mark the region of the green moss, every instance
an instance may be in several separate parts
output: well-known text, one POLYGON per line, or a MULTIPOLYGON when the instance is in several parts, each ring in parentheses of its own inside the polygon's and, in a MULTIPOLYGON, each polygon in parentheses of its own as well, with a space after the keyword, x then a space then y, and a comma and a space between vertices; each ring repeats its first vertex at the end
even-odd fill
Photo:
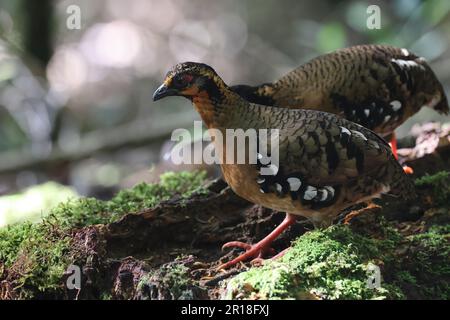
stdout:
MULTIPOLYGON (((69 260, 68 253, 70 249, 70 238, 68 233, 52 224, 47 219, 38 224, 24 223, 2 229, 0 229, 0 244, 2 248, 0 255, 0 261, 8 270, 13 279, 15 288, 20 290, 19 298, 31 298, 35 296, 36 291, 48 294, 56 294, 61 288, 61 278, 66 268, 69 264, 69 260)), ((4 277, 0 273, 0 278, 4 277)))
POLYGON ((203 185, 206 176, 206 172, 183 172, 177 173, 169 172, 161 175, 159 184, 150 184, 142 183, 135 186, 134 188, 120 191, 110 201, 102 201, 92 198, 84 198, 71 201, 62 204, 55 209, 53 213, 58 216, 63 224, 72 227, 79 227, 87 225, 109 223, 117 220, 125 214, 136 212, 146 208, 150 208, 156 205, 162 201, 167 200, 176 195, 178 195, 183 198, 187 198, 195 192, 204 193, 205 189, 203 185))
POLYGON ((161 285, 167 288, 170 288, 171 293, 175 299, 179 298, 185 290, 187 290, 189 285, 192 285, 188 272, 188 268, 181 264, 171 264, 164 266, 158 271, 160 274, 164 274, 164 276, 158 280, 162 281, 161 285))
POLYGON ((8 267, 10 266, 12 262, 16 259, 19 248, 26 238, 30 238, 30 235, 34 229, 33 224, 29 222, 23 222, 25 223, 10 226, 0 229, 0 261, 8 267))
MULTIPOLYGON (((197 173, 183 172, 181 173, 167 173, 161 176, 161 182, 157 184, 141 184, 129 190, 123 190, 109 201, 102 201, 91 198, 74 199, 61 204, 55 208, 39 223, 33 224, 26 222, 0 229, 0 263, 8 269, 9 277, 14 273, 14 285, 20 288, 20 295, 24 298, 31 298, 45 291, 45 295, 52 293, 57 294, 62 291, 61 277, 72 259, 70 255, 71 240, 70 233, 72 229, 89 225, 109 223, 118 219, 125 214, 136 212, 145 208, 149 208, 176 195, 186 198, 195 192, 206 192, 202 185, 205 179, 205 173, 197 173)), ((6 274, 0 274, 0 279, 6 278, 6 274)))
POLYGON ((143 299, 159 298, 172 300, 177 299, 194 299, 203 290, 195 285, 190 275, 189 269, 185 264, 187 260, 181 257, 174 261, 163 265, 156 270, 142 277, 139 282, 137 288, 139 297, 143 299))
POLYGON ((316 230, 306 233, 295 241, 288 252, 278 260, 268 262, 260 268, 252 268, 231 279, 227 284, 223 298, 305 299, 310 298, 334 299, 450 299, 450 267, 449 224, 431 226, 426 232, 404 237, 394 227, 382 218, 376 225, 375 237, 373 228, 368 234, 361 230, 356 232, 344 225, 337 225, 324 230, 316 230), (367 286, 369 264, 379 265, 381 272, 381 287, 373 290, 367 286))
POLYGON ((396 276, 398 282, 403 283, 415 285, 417 284, 417 280, 416 279, 410 272, 403 270, 402 270, 398 272, 396 276))
POLYGON ((384 255, 383 249, 392 247, 396 242, 396 236, 392 239, 376 240, 354 233, 346 226, 339 225, 323 230, 315 230, 307 233, 295 241, 289 251, 278 261, 272 261, 260 268, 253 268, 246 272, 239 275, 229 282, 226 294, 227 298, 232 298, 238 293, 244 293, 243 297, 252 298, 289 299, 308 298, 316 297, 326 299, 366 299, 397 298, 402 296, 397 288, 387 288, 383 285, 376 289, 369 288, 367 284, 368 276, 368 267, 370 263, 376 264, 384 255))
POLYGON ((103 292, 100 297, 100 300, 112 300, 112 296, 111 293, 105 292, 103 292))
POLYGON ((415 184, 418 188, 431 188, 432 193, 433 204, 437 206, 441 206, 450 207, 450 172, 446 171, 442 171, 432 175, 426 175, 420 178, 416 179, 415 184))
POLYGON ((428 175, 416 180, 416 187, 429 190, 433 207, 437 208, 427 218, 428 223, 436 223, 423 232, 407 237, 399 233, 394 222, 389 223, 382 219, 370 227, 366 234, 363 229, 356 232, 343 225, 334 226, 324 230, 316 230, 305 234, 295 241, 286 255, 277 261, 270 261, 260 268, 252 268, 230 280, 224 292, 225 298, 259 298, 282 299, 316 298, 329 299, 399 299, 406 298, 425 299, 450 299, 450 258, 448 210, 444 208, 450 205, 450 172, 443 171, 433 175, 428 175), (368 278, 368 268, 371 263, 380 266, 382 279, 380 288, 370 289, 367 284, 368 278))
POLYGON ((114 213, 113 220, 119 217, 124 213, 134 212, 157 205, 161 201, 167 200, 177 195, 184 199, 189 198, 194 192, 202 194, 207 192, 203 185, 207 174, 203 172, 192 173, 194 172, 181 172, 177 173, 169 172, 160 175, 160 183, 156 184, 148 184, 142 183, 129 190, 120 191, 108 204, 108 211, 114 213))
POLYGON ((450 299, 450 249, 449 242, 450 238, 449 225, 431 228, 428 232, 408 237, 409 243, 409 249, 406 255, 400 262, 402 269, 395 273, 393 281, 400 286, 410 290, 413 288, 416 295, 422 298, 437 299, 450 299))

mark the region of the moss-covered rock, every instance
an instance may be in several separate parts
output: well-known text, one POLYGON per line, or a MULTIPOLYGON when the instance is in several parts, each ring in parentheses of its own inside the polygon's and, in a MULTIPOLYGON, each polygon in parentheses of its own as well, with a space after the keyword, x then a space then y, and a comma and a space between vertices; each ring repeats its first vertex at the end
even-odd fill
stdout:
MULTIPOLYGON (((215 205, 220 194, 203 187, 205 175, 196 173, 169 173, 162 176, 160 184, 141 184, 129 190, 124 190, 108 201, 84 198, 67 201, 51 210, 40 223, 21 223, 0 229, 0 298, 73 298, 76 292, 67 292, 63 275, 70 264, 82 266, 84 298, 149 299, 217 298, 220 291, 222 298, 247 299, 450 299, 450 248, 449 244, 450 216, 449 204, 450 194, 450 175, 446 172, 422 177, 416 181, 419 198, 423 205, 417 218, 399 221, 389 216, 389 206, 372 213, 362 213, 348 225, 339 224, 326 229, 306 232, 294 241, 289 251, 280 259, 268 262, 261 267, 254 267, 226 281, 221 289, 202 286, 200 279, 217 278, 215 267, 219 256, 219 243, 225 241, 217 230, 232 229, 241 222, 240 217, 227 224, 206 231, 202 237, 209 240, 195 246, 196 237, 186 238, 174 236, 169 230, 184 235, 203 225, 214 225, 214 219, 208 220, 197 214, 206 206, 202 193, 215 205), (379 287, 368 280, 378 266, 381 278, 379 287), (199 259, 206 249, 212 249, 208 256, 199 259), (170 236, 161 241, 163 233, 170 236), (147 251, 149 241, 154 247, 147 251), (182 216, 183 220, 176 220, 177 214, 182 216), (156 208, 159 202, 169 200, 156 208)), ((253 221, 239 202, 236 211, 244 218, 253 221)), ((226 240, 243 233, 241 225, 226 240)), ((230 202, 229 198, 224 196, 221 201, 230 202)), ((223 221, 222 216, 218 216, 217 221, 223 221)), ((210 217, 212 212, 208 211, 206 217, 210 217)), ((216 204, 212 210, 219 210, 216 204)))
POLYGON ((450 172, 446 171, 442 171, 432 175, 426 175, 418 179, 416 179, 415 184, 418 188, 423 189, 431 189, 432 193, 431 191, 427 200, 433 205, 438 206, 450 207, 450 172))
MULTIPOLYGON (((15 297, 26 298, 51 296, 56 297, 60 296, 64 290, 62 280, 64 272, 74 259, 71 249, 72 233, 75 229, 94 224, 106 224, 117 220, 125 214, 137 212, 143 209, 153 207, 162 201, 167 200, 175 195, 186 199, 194 192, 203 192, 202 185, 205 179, 205 173, 196 173, 182 172, 180 173, 168 173, 161 176, 161 182, 157 184, 140 184, 131 189, 121 191, 109 201, 103 201, 90 198, 73 199, 61 204, 55 208, 39 223, 26 222, 6 227, 0 229, 0 280, 7 279, 9 284, 14 283, 15 297)), ((5 293, 12 288, 5 288, 5 293)))
POLYGON ((444 233, 437 233, 434 229, 419 235, 403 238, 390 232, 391 237, 375 239, 368 235, 355 233, 346 225, 337 225, 324 230, 315 230, 307 233, 294 242, 289 251, 279 260, 271 261, 262 266, 240 274, 228 282, 224 291, 223 298, 269 299, 397 299, 412 298, 449 299, 450 269, 449 234, 447 229, 444 233), (381 287, 375 288, 368 284, 373 266, 379 267, 381 271, 381 287))
POLYGON ((177 173, 169 172, 161 175, 159 184, 150 184, 142 183, 137 185, 133 188, 120 191, 110 201, 103 201, 92 198, 86 198, 78 199, 64 203, 53 210, 53 214, 59 218, 59 223, 69 227, 80 227, 88 225, 110 223, 116 221, 125 214, 136 212, 147 208, 151 208, 161 202, 177 196, 187 199, 194 192, 200 193, 205 191, 201 187, 205 179, 206 174, 203 172, 181 172, 177 173))
POLYGON ((383 285, 374 289, 368 287, 368 268, 374 265, 380 265, 387 249, 392 249, 398 239, 397 237, 376 240, 353 232, 347 225, 337 225, 324 230, 316 230, 306 233, 294 242, 288 252, 280 260, 271 261, 259 268, 252 268, 248 271, 240 274, 229 282, 224 294, 224 298, 277 299, 366 299, 399 298, 403 296, 398 288, 383 285))
POLYGON ((407 237, 408 245, 407 251, 403 254, 400 263, 400 267, 395 268, 392 277, 392 282, 399 286, 403 291, 408 293, 409 298, 420 299, 441 299, 446 300, 450 299, 450 224, 440 226, 435 226, 431 228, 427 232, 407 237))
POLYGON ((188 256, 186 257, 180 257, 173 261, 165 264, 161 266, 156 270, 151 271, 145 276, 141 278, 137 287, 137 297, 140 299, 177 300, 208 299, 207 290, 198 286, 192 278, 190 274, 190 268, 195 260, 193 256, 188 256))
POLYGON ((450 181, 448 172, 440 172, 434 175, 428 175, 416 180, 416 186, 422 190, 422 199, 431 199, 426 205, 430 207, 420 220, 409 225, 399 223, 395 221, 386 221, 380 216, 370 223, 370 227, 351 228, 345 225, 336 225, 323 230, 310 231, 298 238, 286 254, 278 260, 266 262, 262 267, 253 267, 228 281, 224 287, 222 298, 233 299, 403 299, 407 298, 418 299, 450 299, 450 247, 449 243, 450 213, 448 209, 450 201, 450 181), (381 275, 381 286, 375 288, 367 283, 373 266, 379 266, 381 275), (401 229, 418 231, 402 232, 401 229))

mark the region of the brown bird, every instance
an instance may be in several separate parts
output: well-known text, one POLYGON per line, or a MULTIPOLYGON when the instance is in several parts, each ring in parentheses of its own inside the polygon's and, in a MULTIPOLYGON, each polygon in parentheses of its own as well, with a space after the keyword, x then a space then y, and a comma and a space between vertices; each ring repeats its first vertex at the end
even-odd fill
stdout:
POLYGON ((337 114, 372 130, 391 142, 394 154, 397 158, 397 150, 394 130, 422 107, 426 106, 432 108, 442 114, 447 114, 449 110, 448 103, 442 85, 424 58, 418 56, 405 49, 381 45, 360 45, 335 51, 315 58, 272 83, 266 83, 258 86, 238 85, 230 88, 250 102, 267 105, 298 109, 300 108, 318 110, 337 114))
POLYGON ((308 218, 317 227, 327 227, 342 210, 355 203, 368 200, 384 192, 388 192, 406 200, 415 197, 414 187, 394 157, 388 144, 376 134, 366 128, 330 113, 312 110, 280 108, 250 103, 231 90, 210 66, 201 63, 186 62, 177 65, 169 71, 163 83, 155 92, 153 96, 154 101, 169 96, 182 96, 190 99, 210 132, 219 131, 226 137, 226 129, 258 130, 263 129, 278 129, 279 138, 278 149, 279 160, 277 164, 268 161, 269 154, 247 141, 233 149, 247 154, 246 163, 226 163, 227 145, 233 142, 228 138, 224 140, 224 149, 214 140, 219 157, 222 161, 221 168, 225 180, 238 195, 254 203, 276 210, 286 212, 286 218, 274 231, 255 245, 238 242, 227 243, 224 247, 236 246, 248 250, 243 254, 221 267, 226 268, 246 259, 259 257, 269 249, 272 241, 290 225, 295 222, 295 216, 299 215, 308 218), (250 155, 254 155, 257 160, 254 164, 250 163, 250 155))

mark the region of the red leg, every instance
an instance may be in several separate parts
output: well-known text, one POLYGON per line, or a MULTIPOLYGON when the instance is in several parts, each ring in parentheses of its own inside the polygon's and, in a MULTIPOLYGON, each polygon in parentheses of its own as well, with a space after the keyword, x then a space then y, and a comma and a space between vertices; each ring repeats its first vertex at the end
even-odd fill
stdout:
POLYGON ((270 245, 279 235, 291 225, 295 223, 296 217, 293 215, 287 213, 285 218, 282 223, 278 226, 267 236, 256 244, 252 245, 247 244, 240 242, 235 241, 224 244, 223 248, 233 247, 237 247, 245 249, 247 251, 231 261, 221 265, 218 269, 225 269, 230 267, 242 261, 244 261, 250 258, 260 258, 262 254, 268 250, 271 250, 270 245))
MULTIPOLYGON (((396 160, 397 159, 398 161, 397 145, 397 141, 395 133, 392 133, 390 144, 392 151, 393 154, 396 160)), ((413 174, 413 172, 414 172, 412 168, 406 165, 403 165, 403 169, 406 174, 413 174)))
POLYGON ((397 142, 396 135, 393 131, 391 138, 390 144, 392 151, 393 154, 395 158, 396 159, 398 160, 397 146, 397 142))
POLYGON ((289 247, 285 249, 280 252, 271 258, 273 260, 274 260, 278 259, 282 257, 287 253, 290 248, 291 247, 289 247))

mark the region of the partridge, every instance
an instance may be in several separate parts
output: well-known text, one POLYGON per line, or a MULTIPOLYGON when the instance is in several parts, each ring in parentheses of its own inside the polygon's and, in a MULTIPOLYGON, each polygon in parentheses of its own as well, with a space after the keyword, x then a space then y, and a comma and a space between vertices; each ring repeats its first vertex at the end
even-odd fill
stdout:
MULTIPOLYGON (((249 141, 234 147, 238 151, 245 152, 248 156, 244 163, 226 162, 227 144, 231 143, 231 139, 225 139, 223 149, 213 140, 221 160, 222 175, 235 193, 251 202, 276 210, 286 212, 286 218, 273 232, 255 245, 238 242, 227 243, 225 247, 235 246, 246 249, 245 253, 221 266, 226 268, 246 259, 259 257, 270 249, 271 242, 288 227, 295 222, 295 216, 305 216, 317 227, 328 227, 337 215, 344 209, 356 203, 368 200, 382 193, 390 193, 405 200, 413 198, 415 194, 413 184, 394 157, 388 144, 371 130, 333 114, 314 110, 274 107, 249 102, 231 90, 210 66, 201 63, 188 62, 177 65, 167 73, 164 83, 154 92, 153 101, 169 96, 182 96, 190 99, 210 132, 222 131, 224 138, 228 129, 257 130, 269 129, 278 131, 278 163, 268 162, 269 153, 251 145, 249 141), (256 163, 251 163, 249 155, 255 155, 256 163)), ((269 144, 277 140, 267 139, 269 144)))
POLYGON ((266 83, 258 86, 238 85, 230 88, 248 101, 260 104, 290 108, 300 108, 324 111, 337 114, 376 132, 386 139, 390 140, 394 154, 397 158, 397 150, 394 130, 423 106, 430 107, 442 114, 447 114, 449 110, 448 103, 442 85, 424 58, 418 56, 403 48, 381 45, 360 45, 335 51, 315 58, 272 83, 266 83))

